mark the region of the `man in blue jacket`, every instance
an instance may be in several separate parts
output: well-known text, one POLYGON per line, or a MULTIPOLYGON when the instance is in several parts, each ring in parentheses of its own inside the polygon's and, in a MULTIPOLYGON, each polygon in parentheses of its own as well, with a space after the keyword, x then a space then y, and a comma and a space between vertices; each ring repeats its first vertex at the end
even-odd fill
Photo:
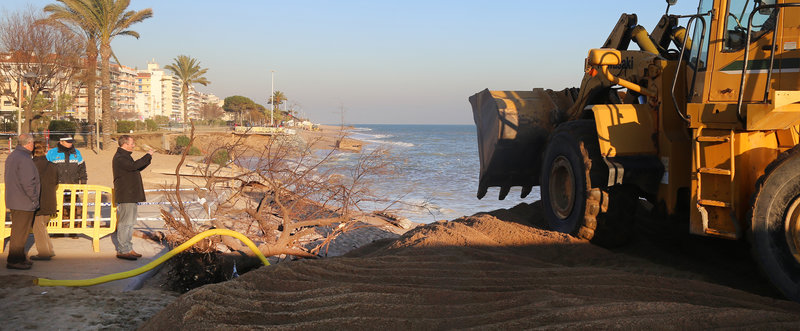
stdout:
MULTIPOLYGON (((73 137, 68 135, 60 139, 57 146, 49 150, 46 156, 47 160, 55 164, 58 171, 59 184, 86 184, 88 179, 86 167, 81 152, 74 147, 74 142, 73 137)), ((64 203, 72 202, 71 195, 76 193, 75 202, 78 205, 75 210, 76 218, 80 220, 82 213, 81 203, 79 192, 81 191, 71 192, 65 189, 64 194, 64 203)), ((69 217, 69 207, 63 207, 63 217, 69 217)), ((74 224, 79 227, 82 224, 79 222, 74 224)), ((69 236, 77 238, 74 234, 69 236)))
POLYGON ((74 140, 70 135, 60 139, 57 146, 49 150, 46 156, 48 160, 57 166, 60 184, 86 184, 88 178, 85 163, 80 151, 74 148, 74 140))
POLYGON ((24 270, 30 269, 33 263, 26 258, 25 245, 33 224, 35 210, 39 209, 40 179, 37 169, 32 159, 34 140, 30 134, 21 134, 18 139, 18 145, 6 160, 4 177, 5 181, 5 206, 11 210, 11 236, 9 242, 9 253, 7 259, 7 268, 24 270))

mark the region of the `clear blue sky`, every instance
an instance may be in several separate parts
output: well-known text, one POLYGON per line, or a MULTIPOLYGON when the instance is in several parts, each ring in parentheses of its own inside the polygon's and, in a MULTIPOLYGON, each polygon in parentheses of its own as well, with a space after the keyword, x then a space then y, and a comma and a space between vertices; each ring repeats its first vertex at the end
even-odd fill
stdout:
MULTIPOLYGON (((641 24, 650 31, 667 8, 664 0, 566 1, 428 1, 406 0, 367 1, 291 1, 131 0, 130 9, 153 8, 154 17, 132 27, 141 34, 140 40, 122 35, 111 44, 123 65, 144 68, 148 60, 154 59, 163 67, 181 53, 197 58, 208 71, 207 78, 213 83, 207 87, 197 86, 200 91, 213 93, 222 98, 233 95, 244 95, 264 105, 270 93, 270 71, 275 70, 275 89, 281 91, 315 122, 339 123, 343 106, 345 123, 452 124, 472 124, 472 114, 467 97, 483 89, 527 90, 537 87, 560 89, 579 85, 585 57, 589 49, 601 46, 622 13, 637 13, 641 24)), ((6 13, 30 5, 40 9, 54 0, 4 0, 0 6, 6 13)), ((689 14, 696 12, 697 0, 681 0, 670 13, 689 14)))

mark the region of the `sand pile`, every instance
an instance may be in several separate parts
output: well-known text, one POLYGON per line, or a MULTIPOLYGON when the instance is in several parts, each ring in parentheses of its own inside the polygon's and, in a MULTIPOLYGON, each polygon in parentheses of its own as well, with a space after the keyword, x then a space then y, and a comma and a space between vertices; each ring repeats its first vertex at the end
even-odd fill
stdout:
POLYGON ((383 240, 336 258, 294 261, 254 270, 233 281, 201 287, 180 297, 143 325, 142 329, 242 329, 270 327, 293 329, 371 329, 518 328, 546 327, 569 328, 706 328, 716 327, 792 328, 800 324, 800 304, 765 297, 683 276, 685 272, 658 265, 630 255, 615 253, 565 235, 535 228, 541 224, 538 204, 524 204, 512 209, 432 224, 410 231, 396 240, 383 240))

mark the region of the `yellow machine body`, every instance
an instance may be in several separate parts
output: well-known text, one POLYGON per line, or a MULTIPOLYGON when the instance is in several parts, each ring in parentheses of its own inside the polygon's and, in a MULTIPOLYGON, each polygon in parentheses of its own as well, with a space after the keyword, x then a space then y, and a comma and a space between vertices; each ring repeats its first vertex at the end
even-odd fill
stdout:
POLYGON ((502 200, 513 186, 523 186, 522 197, 539 185, 544 217, 552 230, 564 232, 607 246, 622 244, 631 234, 631 215, 642 198, 650 202, 651 215, 663 215, 663 222, 689 221, 688 233, 730 239, 749 239, 756 261, 773 284, 788 297, 800 302, 800 147, 800 21, 800 0, 699 0, 698 12, 690 15, 664 15, 651 33, 637 24, 635 15, 624 13, 603 45, 588 52, 584 69, 585 73, 579 89, 516 91, 483 91, 470 97, 478 133, 481 166, 478 198, 484 197, 489 187, 498 186, 502 200), (631 41, 638 45, 640 50, 628 50, 631 41), (687 20, 686 27, 677 25, 680 19, 687 20))

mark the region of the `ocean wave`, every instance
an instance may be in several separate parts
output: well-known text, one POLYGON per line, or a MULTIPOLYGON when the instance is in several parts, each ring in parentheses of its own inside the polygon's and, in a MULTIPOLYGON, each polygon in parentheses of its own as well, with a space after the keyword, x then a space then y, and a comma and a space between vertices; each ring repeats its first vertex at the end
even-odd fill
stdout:
POLYGON ((359 140, 370 143, 381 144, 391 145, 403 147, 412 147, 416 146, 413 143, 394 141, 379 140, 369 139, 359 139, 359 140))
POLYGON ((359 132, 352 134, 350 137, 354 139, 361 139, 359 140, 368 139, 383 139, 390 138, 394 137, 394 135, 388 134, 374 134, 358 133, 359 132))
POLYGON ((374 129, 363 127, 356 127, 348 129, 344 130, 346 131, 351 132, 358 132, 371 131, 374 129))

